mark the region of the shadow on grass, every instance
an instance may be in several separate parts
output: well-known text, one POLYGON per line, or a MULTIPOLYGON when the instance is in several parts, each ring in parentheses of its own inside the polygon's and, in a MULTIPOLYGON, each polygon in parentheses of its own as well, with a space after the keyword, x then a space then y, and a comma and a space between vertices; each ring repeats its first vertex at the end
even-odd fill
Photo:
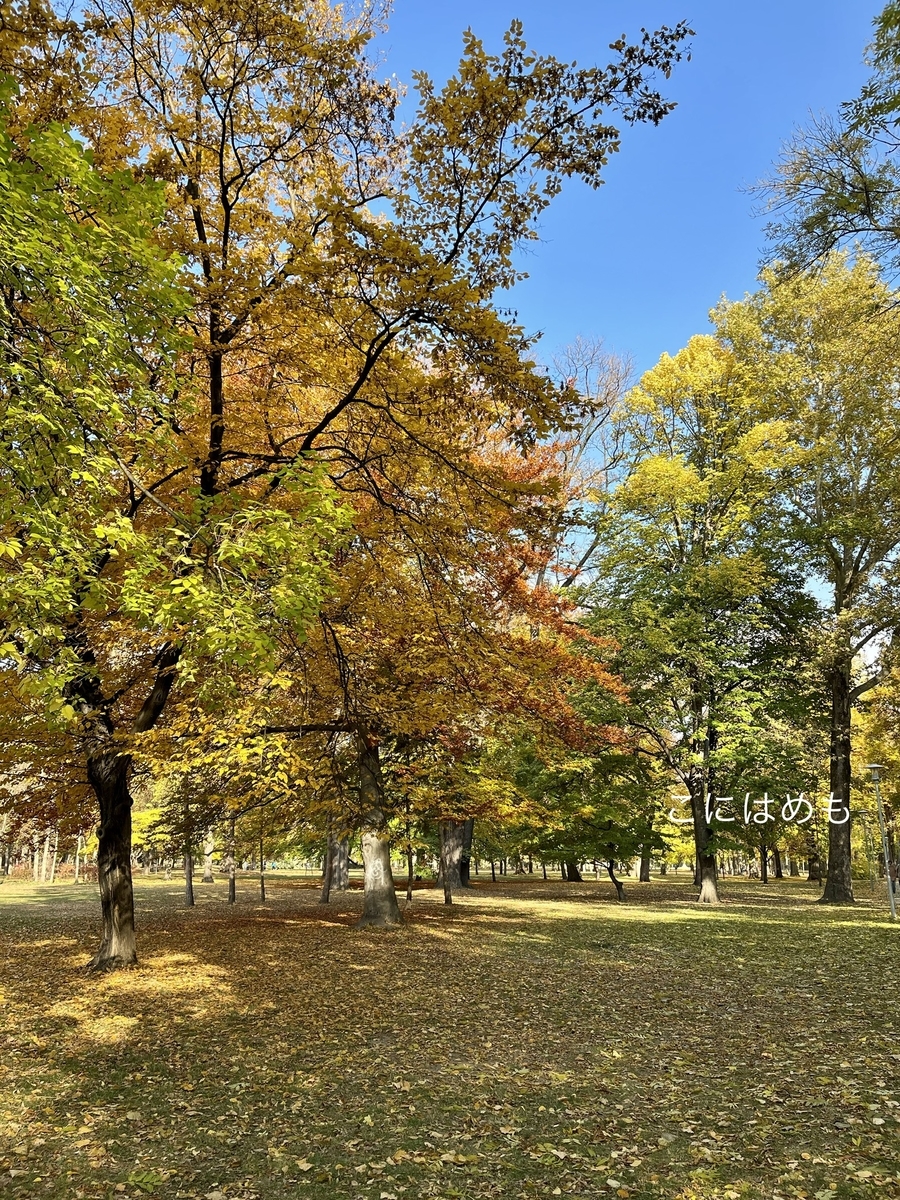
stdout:
POLYGON ((90 945, 83 900, 61 894, 0 908, 3 1030, 0 1189, 4 1197, 229 1197, 503 1197, 562 1195, 707 1198, 796 1196, 835 1189, 838 1196, 893 1195, 897 1105, 880 1082, 896 1072, 892 1003, 882 986, 883 973, 896 959, 896 934, 864 912, 836 914, 788 891, 759 898, 751 883, 729 887, 734 903, 710 911, 693 906, 688 884, 664 883, 624 906, 601 898, 603 886, 532 881, 482 885, 448 908, 437 890, 418 892, 398 932, 353 928, 362 898, 346 894, 327 907, 317 905, 317 890, 274 886, 266 907, 244 892, 235 910, 218 891, 186 911, 174 882, 137 880, 141 962, 133 969, 97 979, 76 973, 90 945))

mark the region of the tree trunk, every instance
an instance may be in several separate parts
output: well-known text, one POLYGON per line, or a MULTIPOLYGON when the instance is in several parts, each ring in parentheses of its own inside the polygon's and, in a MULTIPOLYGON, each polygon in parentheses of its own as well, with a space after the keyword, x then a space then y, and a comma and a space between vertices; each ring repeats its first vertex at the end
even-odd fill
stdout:
POLYGON ((110 751, 89 757, 87 764, 88 779, 97 798, 100 812, 97 858, 98 881, 101 901, 102 931, 100 946, 88 966, 88 970, 105 970, 137 962, 134 920, 133 887, 131 861, 132 802, 128 787, 129 757, 110 751))
POLYGON ((775 879, 784 879, 783 865, 779 847, 775 846, 772 851, 773 857, 775 879))
POLYGON ((617 898, 617 902, 624 902, 625 896, 624 887, 620 880, 616 877, 614 870, 614 860, 607 860, 607 873, 616 890, 617 898))
POLYGON ((407 884, 406 897, 407 903, 411 903, 413 899, 413 889, 415 866, 415 856, 411 846, 407 850, 407 884))
POLYGON ((490 862, 492 882, 496 884, 496 876, 495 861, 491 858, 490 862))
POLYGON ((567 882, 582 882, 583 879, 579 869, 578 863, 570 860, 565 863, 565 878, 567 882))
POLYGON ((701 780, 696 780, 689 787, 691 798, 694 837, 696 854, 695 871, 695 885, 700 887, 698 903, 705 904, 714 904, 719 902, 715 856, 708 851, 709 841, 712 831, 706 821, 706 805, 701 780))
POLYGON ((808 870, 807 881, 817 882, 821 882, 822 878, 821 862, 817 839, 814 832, 810 831, 808 841, 807 851, 808 859, 808 870))
POLYGON ((231 816, 226 853, 226 868, 228 880, 228 904, 236 904, 236 864, 235 859, 236 843, 236 818, 231 816))
POLYGON ((187 843, 185 847, 184 858, 185 900, 186 906, 191 907, 195 906, 195 901, 193 881, 194 863, 191 844, 187 843))
POLYGON ((49 881, 51 884, 54 882, 58 856, 59 834, 59 829, 54 830, 54 838, 53 845, 50 868, 49 881))
POLYGON ((42 860, 41 871, 41 882, 46 883, 48 879, 48 873, 50 852, 51 840, 51 832, 48 830, 45 837, 42 860))
POLYGON ((74 865, 74 881, 77 885, 79 881, 80 856, 82 845, 82 835, 78 834, 77 838, 74 865))
POLYGON ((833 904, 854 904, 851 868, 851 837, 850 802, 851 780, 851 662, 844 656, 834 667, 830 674, 832 698, 830 740, 830 790, 835 820, 829 820, 828 866, 826 883, 821 902, 833 904))
POLYGON ((330 901, 330 896, 333 884, 334 872, 334 856, 331 852, 332 842, 332 837, 330 833, 328 836, 328 845, 324 860, 324 869, 322 889, 319 904, 328 904, 330 901))
POLYGON ((474 828, 474 818, 470 817, 464 822, 459 874, 461 886, 465 888, 471 887, 471 856, 474 828))
POLYGON ((799 877, 800 871, 797 855, 792 850, 789 860, 789 873, 791 877, 799 877))
POLYGON ((768 849, 765 840, 761 836, 759 853, 760 859, 760 879, 763 884, 768 884, 768 849))
POLYGON ((213 864, 214 842, 212 831, 205 836, 203 849, 204 853, 204 869, 201 883, 206 884, 215 882, 213 871, 213 864))
POLYGON ((266 897, 265 870, 264 845, 264 838, 261 831, 259 838, 259 858, 260 880, 260 899, 261 903, 266 903, 266 897))
POLYGON ((650 846, 642 846, 640 862, 639 882, 651 882, 650 865, 651 867, 651 853, 650 846))
POLYGON ((364 908, 358 926, 389 926, 403 923, 396 895, 390 857, 390 840, 383 808, 383 782, 380 767, 378 744, 373 738, 359 736, 360 809, 365 815, 361 838, 364 873, 364 908))
POLYGON ((330 834, 328 851, 332 860, 332 889, 336 891, 347 891, 349 886, 349 837, 338 839, 330 834))
POLYGON ((667 876, 667 865, 664 860, 660 863, 659 870, 659 876, 667 876))
POLYGON ((452 892, 462 890, 461 866, 464 844, 465 822, 450 819, 440 822, 440 843, 441 873, 445 894, 445 903, 451 903, 453 899, 446 899, 448 895, 452 897, 452 892))
POLYGON ((542 868, 542 872, 543 880, 546 881, 547 879, 547 874, 546 863, 542 860, 541 864, 542 868))

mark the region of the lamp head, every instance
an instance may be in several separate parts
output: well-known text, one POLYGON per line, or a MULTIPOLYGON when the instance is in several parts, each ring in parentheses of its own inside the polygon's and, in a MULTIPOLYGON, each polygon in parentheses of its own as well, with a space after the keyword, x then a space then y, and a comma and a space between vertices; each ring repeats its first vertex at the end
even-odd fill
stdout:
POLYGON ((866 768, 870 773, 872 781, 876 783, 880 781, 881 773, 885 768, 883 764, 867 764, 866 768))

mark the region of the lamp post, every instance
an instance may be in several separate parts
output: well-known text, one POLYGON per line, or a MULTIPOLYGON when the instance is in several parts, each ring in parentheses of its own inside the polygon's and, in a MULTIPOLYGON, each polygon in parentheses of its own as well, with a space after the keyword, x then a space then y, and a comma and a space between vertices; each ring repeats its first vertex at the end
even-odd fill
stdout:
POLYGON ((870 773, 875 790, 878 818, 881 836, 883 853, 891 914, 891 919, 896 921, 896 910, 893 881, 890 872, 890 856, 882 802, 880 790, 880 774, 884 767, 879 764, 868 764, 867 769, 870 773))

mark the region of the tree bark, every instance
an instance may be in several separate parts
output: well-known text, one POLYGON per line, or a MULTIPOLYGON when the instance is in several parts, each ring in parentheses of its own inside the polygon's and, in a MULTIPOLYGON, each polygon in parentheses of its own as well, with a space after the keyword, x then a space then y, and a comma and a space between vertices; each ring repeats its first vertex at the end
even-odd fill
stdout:
POLYGON ((760 879, 763 884, 768 884, 768 848, 765 839, 761 837, 759 854, 760 866, 760 879))
POLYGON ((128 787, 129 757, 109 750, 88 758, 88 778, 99 804, 100 824, 97 830, 98 841, 97 860, 98 880, 101 902, 102 930, 100 947, 88 965, 89 970, 104 970, 129 965, 137 961, 134 919, 133 888, 131 862, 132 802, 128 787))
POLYGON ((470 817, 464 822, 460 863, 460 881, 463 888, 471 888, 471 857, 474 829, 474 818, 470 817))
POLYGON ((265 865, 264 848, 264 837, 262 831, 259 836, 259 858, 260 880, 260 899, 261 903, 266 903, 265 865))
POLYGON ((332 861, 332 889, 336 891, 346 891, 349 887, 349 837, 338 839, 330 834, 328 852, 332 861))
POLYGON ((236 819, 233 815, 230 822, 226 854, 226 868, 228 879, 228 904, 236 904, 236 864, 235 859, 236 843, 236 819))
POLYGON ((41 882, 46 883, 48 879, 48 873, 50 852, 51 840, 51 832, 48 830, 45 837, 42 860, 41 871, 41 882))
POLYGON ((360 809, 365 815, 361 839, 364 870, 364 909, 358 926, 389 926, 403 923, 396 895, 390 857, 390 839, 383 807, 383 785, 377 741, 371 737, 359 736, 360 809))
POLYGON ((331 852, 332 844, 332 836, 329 832, 328 839, 328 846, 326 850, 324 867, 323 882, 319 904, 328 904, 330 901, 330 894, 332 889, 334 873, 334 856, 331 852))
POLYGON ((445 894, 445 903, 452 902, 452 892, 462 890, 461 866, 464 844, 465 822, 454 820, 444 820, 440 824, 441 873, 445 894), (446 899, 449 894, 451 899, 446 899))
POLYGON ((614 870, 614 860, 608 860, 606 866, 609 877, 615 888, 618 902, 624 902, 625 898, 624 886, 616 876, 614 870))
POLYGON ((186 906, 191 907, 195 906, 195 900, 193 882, 194 864, 191 843, 187 843, 185 847, 184 860, 185 896, 185 900, 186 906))
POLYGON ((565 878, 567 882, 582 882, 583 878, 579 869, 578 863, 570 860, 565 863, 565 878))
POLYGON ((212 831, 205 836, 203 849, 204 853, 204 870, 201 883, 206 884, 215 882, 213 871, 213 864, 214 842, 212 831))
POLYGON ((695 883, 700 889, 698 904, 714 904, 719 902, 715 855, 709 852, 709 842, 712 832, 706 821, 706 806, 702 782, 697 778, 689 787, 691 798, 696 859, 695 868, 695 883))
POLYGON ((800 872, 799 865, 796 853, 792 851, 789 860, 789 875, 792 877, 799 877, 800 872))
POLYGON ((74 865, 74 881, 77 885, 79 881, 80 855, 82 846, 82 835, 78 833, 77 838, 74 865))
POLYGON ((851 663, 845 655, 834 666, 830 673, 832 699, 830 739, 830 790, 837 820, 829 820, 828 868, 825 888, 820 902, 841 905, 854 903, 851 867, 851 822, 849 818, 851 782, 851 663), (848 820, 842 822, 846 811, 848 820))
POLYGON ((664 860, 660 863, 659 872, 659 876, 667 876, 667 865, 664 860))
POLYGON ((49 880, 50 884, 54 883, 57 864, 59 840, 59 832, 58 828, 54 830, 54 837, 50 869, 49 880))
POLYGON ((651 864, 651 852, 650 847, 646 845, 642 847, 640 862, 639 882, 651 882, 650 868, 651 864))
POLYGON ((807 850, 808 860, 808 870, 807 881, 818 882, 822 881, 821 862, 817 840, 814 833, 810 831, 807 850))
POLYGON ((774 867, 774 875, 776 879, 783 879, 784 877, 782 858, 778 845, 774 846, 772 851, 774 867))

